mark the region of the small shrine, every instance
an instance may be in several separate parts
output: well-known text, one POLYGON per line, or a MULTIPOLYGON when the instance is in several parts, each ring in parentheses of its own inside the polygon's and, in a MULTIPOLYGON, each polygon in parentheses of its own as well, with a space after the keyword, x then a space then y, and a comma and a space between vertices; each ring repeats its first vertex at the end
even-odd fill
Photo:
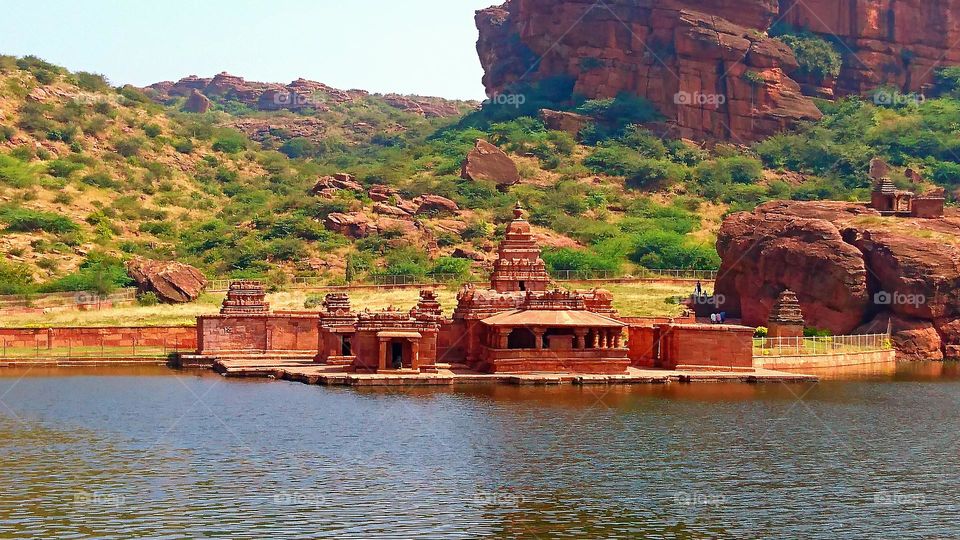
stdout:
POLYGON ((543 260, 540 255, 540 248, 533 238, 530 225, 523 217, 523 209, 518 201, 513 211, 514 219, 507 227, 504 240, 499 244, 498 257, 494 264, 490 287, 498 292, 518 292, 533 291, 538 292, 546 290, 551 280, 543 260))
MULTIPOLYGON (((870 175, 874 182, 870 206, 884 215, 933 219, 944 217, 945 193, 943 189, 937 189, 918 195, 911 191, 898 189, 888 175, 890 170, 888 165, 879 158, 873 158, 870 165, 870 175)), ((910 180, 916 183, 922 182, 922 176, 917 172, 908 168, 906 174, 910 180)))
POLYGON ((788 288, 780 293, 772 309, 768 319, 768 337, 772 338, 793 337, 803 337, 804 321, 800 304, 795 293, 788 288))
POLYGON ((265 290, 262 282, 253 280, 241 280, 231 282, 226 296, 219 312, 224 315, 243 315, 265 313, 270 312, 269 305, 265 300, 265 290))

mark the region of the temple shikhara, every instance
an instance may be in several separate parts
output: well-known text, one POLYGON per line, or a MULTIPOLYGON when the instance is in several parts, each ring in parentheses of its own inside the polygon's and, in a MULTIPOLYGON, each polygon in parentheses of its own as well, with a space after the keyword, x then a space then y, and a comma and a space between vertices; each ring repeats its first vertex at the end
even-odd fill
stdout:
POLYGON ((446 317, 433 290, 422 290, 417 304, 408 310, 393 308, 356 311, 346 292, 328 293, 320 311, 269 311, 260 283, 239 280, 231 285, 219 315, 198 317, 198 356, 213 361, 219 358, 258 357, 298 358, 347 373, 428 374, 444 370, 481 374, 524 373, 627 374, 631 367, 647 368, 750 371, 752 367, 752 329, 730 325, 697 324, 691 315, 674 319, 622 317, 613 306, 613 296, 606 290, 573 291, 554 288, 535 238, 518 202, 498 250, 488 288, 469 283, 461 287, 452 315, 446 317))

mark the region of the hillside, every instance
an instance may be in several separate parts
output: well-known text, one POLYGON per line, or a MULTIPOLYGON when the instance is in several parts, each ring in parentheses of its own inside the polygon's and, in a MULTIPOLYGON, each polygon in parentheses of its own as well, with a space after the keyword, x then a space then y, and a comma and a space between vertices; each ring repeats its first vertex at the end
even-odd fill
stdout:
POLYGON ((877 154, 888 158, 896 184, 922 192, 936 183, 953 190, 960 172, 953 150, 960 112, 952 73, 940 73, 941 98, 876 104, 856 98, 818 103, 824 119, 752 145, 702 144, 655 134, 657 114, 650 102, 631 96, 592 100, 575 97, 567 81, 550 80, 526 87, 523 102, 489 102, 479 109, 475 103, 341 91, 303 80, 286 85, 252 83, 224 74, 208 79, 193 77, 144 89, 110 86, 100 75, 70 72, 35 58, 0 57, 0 247, 6 255, 0 274, 2 292, 104 288, 126 282, 120 261, 135 256, 178 260, 195 265, 211 277, 314 275, 333 283, 380 274, 421 275, 434 272, 464 276, 483 267, 517 199, 527 208, 551 269, 631 273, 639 266, 655 268, 717 268, 715 237, 723 215, 775 198, 867 200, 869 159, 877 154), (504 183, 502 178, 463 178, 461 166, 479 138, 491 141, 517 164, 519 183, 504 183), (304 95, 310 99, 262 99, 271 92, 304 95), (307 107, 272 109, 276 102, 312 104, 307 107), (201 102, 205 113, 185 112, 201 102))

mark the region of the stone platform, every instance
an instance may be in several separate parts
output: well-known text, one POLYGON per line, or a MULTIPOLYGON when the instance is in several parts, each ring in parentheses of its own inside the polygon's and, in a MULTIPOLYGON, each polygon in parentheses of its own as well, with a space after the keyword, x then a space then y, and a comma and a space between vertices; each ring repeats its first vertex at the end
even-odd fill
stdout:
POLYGON ((460 365, 438 364, 437 373, 421 373, 408 370, 364 374, 345 371, 343 366, 329 366, 304 360, 290 359, 278 362, 274 359, 236 357, 217 359, 211 368, 226 377, 262 377, 302 382, 306 384, 355 386, 419 386, 492 383, 523 385, 594 384, 662 384, 672 382, 740 382, 747 383, 776 382, 793 383, 818 381, 816 376, 761 369, 750 372, 642 369, 630 367, 626 374, 606 375, 596 375, 561 373, 497 374, 478 373, 460 365))

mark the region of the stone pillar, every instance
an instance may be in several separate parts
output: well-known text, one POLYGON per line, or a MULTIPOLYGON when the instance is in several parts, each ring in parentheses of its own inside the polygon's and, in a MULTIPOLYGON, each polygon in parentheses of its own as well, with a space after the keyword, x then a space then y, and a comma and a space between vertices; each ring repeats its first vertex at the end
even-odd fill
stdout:
POLYGON ((585 349, 586 347, 585 338, 588 330, 583 328, 574 329, 575 339, 575 343, 574 347, 577 349, 585 349))
POLYGON ((612 331, 613 333, 613 347, 618 349, 621 347, 622 331, 618 329, 612 331))
POLYGON ((379 342, 378 370, 386 370, 387 366, 387 352, 386 339, 382 337, 379 342))
POLYGON ((531 329, 535 337, 535 349, 539 350, 543 350, 543 337, 545 333, 545 329, 543 328, 536 327, 531 329))
POLYGON ((419 370, 419 356, 420 342, 416 339, 410 340, 411 354, 411 368, 415 370, 419 370))
POLYGON ((510 328, 497 328, 496 332, 498 337, 497 346, 498 349, 504 349, 508 348, 508 343, 509 335, 513 330, 510 328))
POLYGON ((613 343, 612 332, 608 329, 603 329, 604 343, 604 347, 602 348, 608 349, 612 348, 612 341, 613 343))

